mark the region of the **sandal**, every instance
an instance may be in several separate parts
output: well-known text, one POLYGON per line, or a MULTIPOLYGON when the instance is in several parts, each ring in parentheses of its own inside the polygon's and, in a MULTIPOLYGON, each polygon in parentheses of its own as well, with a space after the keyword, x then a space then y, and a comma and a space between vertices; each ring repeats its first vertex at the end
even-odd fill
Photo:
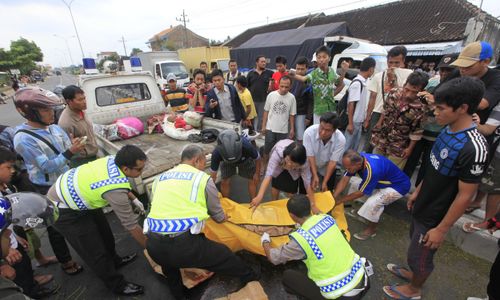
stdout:
POLYGON ((68 275, 74 275, 78 274, 83 271, 83 266, 79 265, 75 262, 73 261, 72 263, 66 266, 65 267, 62 263, 61 267, 64 272, 68 275))
POLYGON ((363 241, 367 240, 376 236, 376 233, 369 234, 363 233, 365 232, 361 232, 353 235, 353 237, 359 240, 363 241))
POLYGON ((400 266, 395 264, 389 263, 387 266, 388 271, 399 278, 404 279, 402 280, 410 281, 411 279, 412 278, 405 277, 401 272, 401 270, 406 270, 404 271, 410 272, 407 268, 403 267, 400 266))
POLYGON ((485 228, 482 228, 478 227, 475 223, 469 222, 463 223, 462 230, 467 233, 472 233, 474 232, 483 230, 485 228))
POLYGON ((386 296, 390 299, 409 300, 419 300, 421 299, 421 295, 417 296, 410 297, 403 294, 401 292, 396 289, 397 285, 393 285, 389 286, 385 286, 384 285, 383 290, 386 296), (391 292, 397 295, 397 297, 392 296, 391 292))
POLYGON ((58 263, 58 261, 56 257, 54 256, 50 256, 52 257, 46 257, 46 259, 47 259, 45 263, 39 263, 35 266, 39 267, 43 267, 44 268, 49 266, 50 265, 58 263))
POLYGON ((472 207, 468 207, 465 209, 465 213, 468 214, 469 214, 475 211, 476 210, 482 208, 479 206, 476 206, 472 207))
POLYGON ((37 284, 41 286, 42 285, 44 285, 50 282, 54 279, 53 275, 49 274, 45 274, 43 275, 36 275, 33 277, 37 284))

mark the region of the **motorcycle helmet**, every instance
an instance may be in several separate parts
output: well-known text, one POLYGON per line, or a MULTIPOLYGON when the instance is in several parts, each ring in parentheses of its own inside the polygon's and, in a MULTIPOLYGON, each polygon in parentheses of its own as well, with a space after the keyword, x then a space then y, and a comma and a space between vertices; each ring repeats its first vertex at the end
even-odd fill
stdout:
POLYGON ((217 148, 222 157, 225 162, 236 162, 240 160, 242 155, 242 143, 241 138, 238 133, 230 129, 222 131, 219 135, 217 139, 217 148))
POLYGON ((14 102, 17 110, 25 119, 36 122, 41 123, 45 125, 50 125, 42 122, 40 115, 37 109, 42 108, 51 108, 55 110, 63 108, 64 106, 63 102, 57 95, 50 91, 41 88, 35 87, 28 87, 20 89, 15 93, 14 98, 14 102))
POLYGON ((23 192, 19 193, 15 193, 5 196, 9 201, 12 207, 12 224, 27 228, 44 227, 53 225, 58 218, 59 214, 58 208, 46 196, 30 192, 23 192))

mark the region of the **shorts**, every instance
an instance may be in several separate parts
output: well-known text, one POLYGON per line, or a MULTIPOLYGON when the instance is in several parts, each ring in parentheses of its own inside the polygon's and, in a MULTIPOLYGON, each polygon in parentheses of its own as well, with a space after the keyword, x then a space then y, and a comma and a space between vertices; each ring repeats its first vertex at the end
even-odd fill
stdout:
POLYGON ((283 170, 278 176, 272 179, 272 187, 286 193, 295 194, 299 193, 300 194, 306 194, 306 190, 302 178, 300 177, 295 181, 287 170, 283 170))
POLYGON ((358 211, 358 215, 366 219, 371 222, 378 223, 385 206, 390 204, 403 197, 401 194, 392 188, 388 187, 374 192, 366 201, 363 205, 358 211))
POLYGON ((286 133, 275 133, 269 130, 267 130, 265 135, 264 154, 269 155, 272 149, 278 141, 288 138, 288 134, 286 133))
POLYGON ((500 194, 500 158, 495 155, 487 169, 484 173, 483 177, 479 186, 479 190, 485 193, 490 194, 500 194))
POLYGON ((432 249, 425 247, 421 240, 431 228, 419 223, 416 219, 412 218, 410 228, 410 239, 411 239, 407 254, 407 262, 410 269, 416 276, 420 277, 424 276, 428 276, 434 269, 433 258, 437 250, 438 249, 432 249))
POLYGON ((248 158, 245 161, 237 163, 233 163, 221 162, 220 166, 221 174, 222 179, 227 179, 237 174, 242 177, 248 179, 252 179, 256 171, 256 164, 254 159, 248 158))

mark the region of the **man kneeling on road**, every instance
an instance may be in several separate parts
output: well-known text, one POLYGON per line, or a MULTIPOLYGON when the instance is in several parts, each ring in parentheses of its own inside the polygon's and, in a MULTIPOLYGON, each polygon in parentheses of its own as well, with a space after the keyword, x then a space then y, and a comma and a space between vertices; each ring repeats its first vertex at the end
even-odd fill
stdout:
POLYGON ((283 283, 286 291, 308 299, 361 299, 369 288, 369 280, 364 268, 366 260, 354 252, 333 218, 329 215, 323 214, 311 215, 311 208, 309 200, 305 195, 298 194, 291 197, 287 203, 287 208, 292 220, 301 226, 290 235, 290 242, 277 248, 272 248, 269 234, 262 235, 261 241, 267 257, 271 263, 276 265, 285 263, 292 260, 303 260, 307 268, 307 275, 299 271, 288 269, 283 273, 283 283))
POLYGON ((390 204, 399 199, 409 192, 411 184, 409 178, 391 161, 382 155, 359 153, 351 149, 345 152, 343 156, 342 162, 346 172, 338 184, 335 190, 334 195, 337 204, 343 203, 357 199, 365 195, 369 197, 363 205, 358 211, 357 214, 368 221, 368 227, 363 231, 353 235, 356 239, 365 240, 375 237, 377 225, 385 206, 390 204), (346 187, 350 180, 350 178, 357 174, 362 180, 359 186, 359 190, 346 196, 342 197, 340 195, 346 187), (374 194, 375 188, 377 190, 374 194))
POLYGON ((212 154, 211 161, 211 176, 214 182, 216 182, 217 176, 217 172, 220 166, 222 179, 221 186, 221 192, 224 197, 229 197, 230 191, 230 178, 237 173, 242 177, 248 179, 248 191, 252 200, 257 194, 256 190, 259 182, 260 166, 260 156, 256 149, 246 138, 240 137, 238 133, 231 129, 227 129, 220 133, 217 140, 217 146, 212 154))
POLYGON ((188 145, 181 153, 181 163, 176 167, 159 175, 153 183, 151 210, 145 221, 144 229, 148 236, 147 249, 152 259, 161 266, 174 299, 185 299, 184 289, 181 279, 180 268, 201 268, 224 275, 239 277, 242 285, 257 279, 256 275, 249 266, 245 265, 229 248, 222 244, 207 239, 202 232, 205 222, 210 216, 217 222, 224 222, 226 218, 219 201, 217 188, 209 175, 205 173, 206 159, 202 148, 197 145, 188 145))
MULTIPOLYGON (((141 294, 145 291, 142 286, 127 281, 115 270, 136 259, 136 254, 120 257, 116 254, 114 236, 101 208, 110 204, 122 224, 143 248, 146 243, 146 238, 142 232, 142 228, 138 225, 128 195, 131 188, 128 177, 135 178, 140 176, 145 165, 146 159, 145 153, 136 146, 126 145, 116 153, 116 157, 107 156, 68 171, 61 175, 50 189, 47 195, 59 207, 60 217, 54 225, 70 243, 75 250, 105 284, 116 294, 130 296, 141 294)), ((134 199, 133 203, 141 210, 145 209, 138 199, 134 199)))

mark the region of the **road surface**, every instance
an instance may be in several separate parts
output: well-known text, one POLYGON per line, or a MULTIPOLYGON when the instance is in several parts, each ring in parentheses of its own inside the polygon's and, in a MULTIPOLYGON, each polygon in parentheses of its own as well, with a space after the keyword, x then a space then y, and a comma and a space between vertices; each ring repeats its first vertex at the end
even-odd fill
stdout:
MULTIPOLYGON (((404 200, 400 200, 387 208, 383 216, 376 238, 362 242, 354 239, 350 242, 355 251, 371 260, 374 265, 375 274, 371 278, 371 288, 364 299, 383 299, 382 286, 402 282, 384 269, 387 263, 405 264, 408 243, 409 217, 404 200)), ((486 297, 485 289, 491 264, 464 252, 446 241, 435 258, 435 271, 429 279, 423 291, 424 299, 464 299, 468 296, 486 297)), ((172 299, 164 279, 153 272, 146 261, 140 248, 128 233, 123 229, 115 215, 111 213, 107 217, 113 229, 119 254, 125 255, 133 251, 139 253, 138 259, 120 270, 126 279, 146 286, 146 294, 133 299, 172 299)), ((121 299, 108 291, 87 266, 81 274, 72 277, 65 275, 57 264, 44 269, 35 269, 35 273, 50 273, 55 275, 56 280, 61 286, 59 293, 51 298, 72 300, 83 299, 121 299)), ((283 269, 290 267, 298 267, 297 262, 284 266, 273 266, 262 257, 242 252, 241 257, 251 264, 253 268, 262 272, 261 283, 270 299, 298 299, 284 292, 280 282, 283 269)), ((212 299, 224 296, 237 285, 236 279, 214 276, 210 281, 192 291, 192 299, 212 299)), ((5 105, 0 105, 0 124, 15 125, 21 123, 22 119, 13 107, 12 102, 5 105)), ((249 202, 249 197, 245 190, 237 187, 246 187, 246 183, 241 178, 233 178, 231 198, 243 202, 249 202)), ((52 90, 57 84, 75 84, 76 77, 68 75, 50 77, 39 86, 52 90)), ((360 231, 364 225, 356 219, 348 217, 351 234, 360 231)), ((44 253, 48 254, 52 253, 44 230, 40 230, 44 253)), ((77 261, 82 262, 78 255, 73 255, 77 261)))

